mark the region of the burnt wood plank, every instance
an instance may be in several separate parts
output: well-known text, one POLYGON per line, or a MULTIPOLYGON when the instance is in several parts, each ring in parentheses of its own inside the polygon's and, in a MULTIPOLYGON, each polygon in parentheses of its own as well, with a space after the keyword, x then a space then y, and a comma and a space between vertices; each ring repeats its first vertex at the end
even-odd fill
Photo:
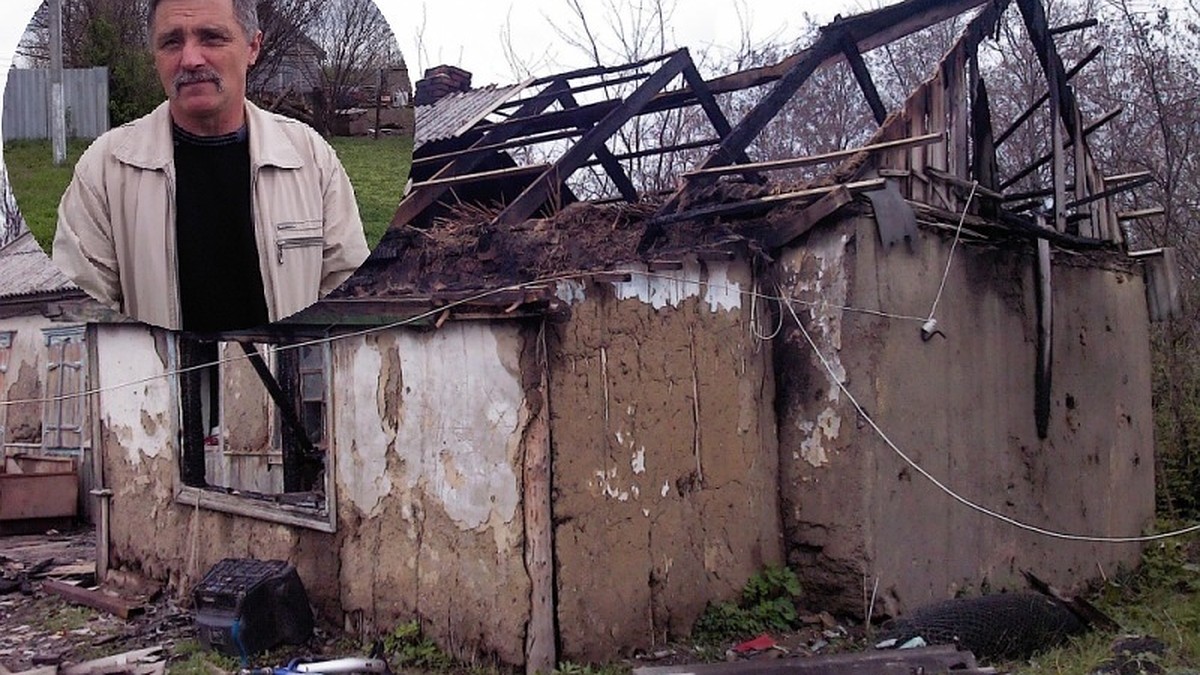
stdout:
POLYGON ((41 587, 43 591, 60 597, 72 603, 79 604, 127 619, 140 608, 119 597, 109 595, 100 591, 86 589, 75 585, 51 579, 41 581, 41 587))
POLYGON ((679 75, 686 66, 692 63, 688 51, 682 49, 675 52, 652 76, 648 78, 617 107, 609 113, 518 196, 494 219, 493 226, 505 227, 524 221, 546 201, 552 188, 558 186, 591 156, 624 124, 641 110, 652 97, 679 75))
POLYGON ((853 196, 850 190, 844 185, 839 185, 807 207, 790 223, 775 230, 765 243, 770 248, 778 248, 789 244, 796 239, 807 232, 818 223, 838 210, 853 201, 853 196))
MULTIPOLYGON (((388 228, 399 227, 409 222, 434 203, 447 192, 448 186, 433 186, 425 189, 414 190, 400 202, 388 228)), ((436 179, 469 173, 482 160, 482 155, 459 157, 438 171, 432 178, 436 179)), ((512 125, 502 128, 494 128, 486 133, 472 145, 483 145, 505 141, 520 133, 523 128, 519 125, 512 125)), ((521 106, 512 116, 517 119, 528 118, 541 112, 551 103, 553 99, 533 101, 521 106)), ((560 91, 568 87, 566 80, 556 79, 547 86, 549 91, 560 91)))
POLYGON ((887 116, 887 110, 874 83, 869 70, 856 44, 844 33, 841 37, 841 47, 856 80, 865 97, 877 124, 882 126, 887 116))
POLYGON ((854 156, 860 153, 872 153, 927 145, 941 141, 945 135, 941 133, 933 133, 917 136, 885 141, 864 146, 814 155, 753 163, 746 165, 733 165, 697 170, 683 174, 684 177, 707 175, 716 176, 740 173, 747 169, 766 171, 794 168, 826 163, 854 156))

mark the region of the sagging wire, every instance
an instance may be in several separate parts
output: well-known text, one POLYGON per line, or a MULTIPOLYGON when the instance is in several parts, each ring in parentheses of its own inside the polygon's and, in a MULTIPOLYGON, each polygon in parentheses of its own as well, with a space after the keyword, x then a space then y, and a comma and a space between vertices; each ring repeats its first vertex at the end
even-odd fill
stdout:
MULTIPOLYGON (((577 280, 593 276, 595 271, 559 274, 489 290, 436 307, 403 320, 344 333, 283 345, 269 345, 271 353, 316 346, 402 327, 430 319, 456 307, 477 302, 498 294, 524 290, 549 283, 577 280)), ((247 354, 238 353, 201 364, 171 369, 141 378, 111 385, 45 397, 7 400, 0 400, 0 409, 10 406, 52 403, 101 394, 175 377, 179 375, 250 358, 247 354)), ((735 284, 722 284, 683 278, 663 273, 637 271, 642 276, 728 291, 734 291, 755 301, 762 300, 781 302, 782 297, 762 293, 756 289, 744 290, 735 284)), ((788 295, 789 300, 805 307, 819 307, 919 323, 926 320, 922 317, 893 313, 872 309, 832 305, 824 302, 806 301, 788 295)), ((781 314, 780 325, 768 339, 775 339, 782 326, 783 318, 781 314)))
POLYGON ((829 375, 831 380, 848 399, 860 417, 891 450, 915 471, 952 499, 972 510, 1020 529, 1055 539, 1095 543, 1143 543, 1175 537, 1200 531, 1200 523, 1171 531, 1149 535, 1117 537, 1087 535, 1062 532, 1030 524, 995 511, 961 495, 934 476, 914 460, 897 445, 892 440, 867 412, 835 371, 803 324, 791 303, 782 294, 784 304, 802 335, 829 375))
POLYGON ((944 292, 957 246, 959 242, 967 214, 972 203, 978 187, 978 181, 972 181, 971 190, 965 203, 957 225, 945 268, 928 316, 924 321, 921 328, 922 339, 927 342, 935 335, 940 335, 945 338, 945 334, 938 330, 935 315, 937 307, 944 292))

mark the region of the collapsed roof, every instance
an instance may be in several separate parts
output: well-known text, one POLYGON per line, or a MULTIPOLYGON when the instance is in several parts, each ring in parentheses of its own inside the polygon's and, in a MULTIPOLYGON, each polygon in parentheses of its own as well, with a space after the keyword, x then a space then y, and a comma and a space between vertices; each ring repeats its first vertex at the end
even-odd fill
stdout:
POLYGON ((926 219, 958 220, 959 211, 976 231, 1045 239, 1076 248, 1124 248, 1113 195, 1144 183, 1143 175, 1104 177, 1094 163, 1087 136, 1111 116, 1086 126, 1068 79, 1087 62, 1065 69, 1053 36, 1072 27, 1050 28, 1039 0, 908 0, 888 7, 831 22, 809 47, 773 65, 703 80, 686 49, 622 65, 589 68, 451 95, 419 111, 411 190, 403 199, 380 246, 339 296, 428 298, 526 282, 557 272, 606 269, 624 263, 667 259, 681 253, 721 256, 739 247, 764 252, 789 244, 818 222, 857 201, 856 194, 907 207, 926 219), (850 66, 878 127, 866 145, 836 152, 756 162, 747 153, 753 142, 816 71, 844 61, 850 66), (1047 93, 998 136, 993 131, 986 86, 976 59, 981 41, 994 32, 1010 3, 1018 7, 1047 82, 1047 93), (929 78, 915 89, 898 110, 886 110, 862 54, 971 10, 978 10, 929 78), (1013 176, 1001 177, 996 167, 996 146, 1047 103, 1055 123, 1047 154, 1013 176), (644 116, 679 110, 700 111, 706 132, 682 142, 654 143, 654 137, 620 143, 644 116), (634 183, 627 168, 646 157, 691 157, 673 189, 662 193, 634 183), (731 122, 718 97, 758 87, 769 89, 742 117, 731 122), (1050 164, 1051 186, 1037 192, 1005 193, 1016 181, 1050 164), (823 166, 814 178, 799 186, 767 179, 774 171, 823 166), (611 193, 583 200, 575 187, 586 173, 611 193), (1043 205, 1045 196, 1054 198, 1044 226, 1026 212, 1043 205))

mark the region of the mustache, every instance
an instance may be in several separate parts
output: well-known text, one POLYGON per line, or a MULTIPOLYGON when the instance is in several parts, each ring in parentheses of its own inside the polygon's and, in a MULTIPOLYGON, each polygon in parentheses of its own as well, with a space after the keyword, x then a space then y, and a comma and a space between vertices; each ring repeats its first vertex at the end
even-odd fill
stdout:
POLYGON ((217 85, 218 91, 223 91, 223 83, 221 77, 215 70, 208 68, 202 68, 194 70, 185 70, 176 75, 172 82, 175 93, 178 93, 182 86, 204 82, 211 82, 217 85))

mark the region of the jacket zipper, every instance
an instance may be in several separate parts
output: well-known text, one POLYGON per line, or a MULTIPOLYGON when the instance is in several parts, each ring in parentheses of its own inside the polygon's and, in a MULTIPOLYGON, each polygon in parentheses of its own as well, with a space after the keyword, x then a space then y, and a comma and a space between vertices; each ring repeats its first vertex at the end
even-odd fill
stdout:
POLYGON ((324 240, 324 236, 311 236, 307 237, 297 237, 281 239, 277 239, 277 256, 278 264, 282 265, 284 261, 284 251, 287 249, 304 247, 323 244, 324 240))

